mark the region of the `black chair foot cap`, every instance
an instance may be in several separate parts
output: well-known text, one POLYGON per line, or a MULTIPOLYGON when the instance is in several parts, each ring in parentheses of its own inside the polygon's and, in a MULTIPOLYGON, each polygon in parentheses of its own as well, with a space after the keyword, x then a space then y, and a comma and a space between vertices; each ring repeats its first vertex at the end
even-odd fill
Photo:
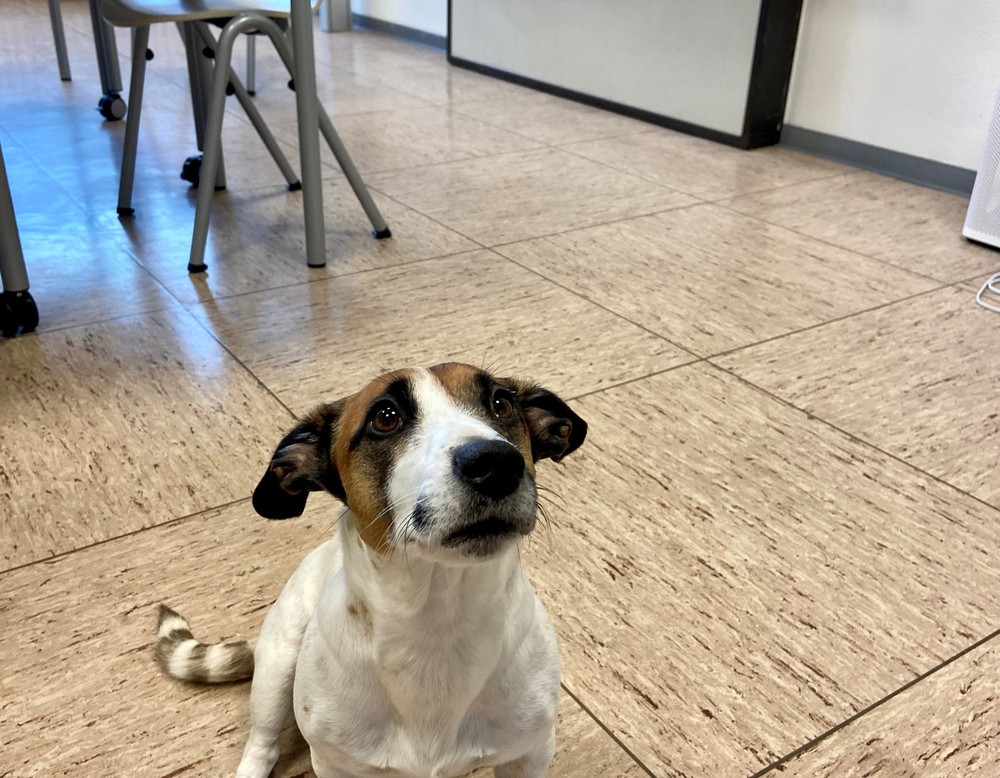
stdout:
POLYGON ((215 186, 214 189, 215 192, 224 191, 228 188, 225 186, 215 186))
POLYGON ((297 182, 287 184, 287 190, 291 192, 298 191, 302 190, 302 185, 300 181, 295 181, 297 182))
POLYGON ((189 273, 201 273, 207 271, 207 264, 189 264, 187 269, 189 273))
POLYGON ((136 209, 129 207, 118 207, 116 210, 118 215, 121 217, 130 217, 134 215, 136 209))
POLYGON ((380 240, 392 237, 392 235, 389 227, 387 226, 381 230, 372 230, 372 236, 376 239, 380 240))
POLYGON ((324 260, 324 262, 317 264, 308 263, 308 267, 313 268, 322 268, 326 266, 326 262, 324 260))

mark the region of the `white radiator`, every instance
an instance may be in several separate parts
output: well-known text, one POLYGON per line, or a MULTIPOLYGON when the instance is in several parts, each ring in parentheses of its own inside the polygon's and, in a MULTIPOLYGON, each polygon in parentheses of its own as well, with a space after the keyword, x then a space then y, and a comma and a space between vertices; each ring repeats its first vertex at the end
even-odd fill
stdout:
POLYGON ((962 234, 969 239, 1000 248, 1000 91, 998 93, 981 163, 977 174, 962 234))

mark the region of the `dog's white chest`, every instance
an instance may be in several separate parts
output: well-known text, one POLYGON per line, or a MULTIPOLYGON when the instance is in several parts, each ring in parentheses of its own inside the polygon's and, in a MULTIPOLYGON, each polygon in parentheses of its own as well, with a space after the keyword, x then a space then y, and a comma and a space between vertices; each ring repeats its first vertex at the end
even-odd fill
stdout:
POLYGON ((306 629, 297 664, 294 691, 294 711, 299 728, 313 750, 313 756, 360 777, 401 778, 458 778, 481 766, 501 764, 530 749, 535 738, 551 729, 558 708, 559 666, 555 640, 550 623, 530 588, 517 591, 516 596, 523 599, 524 619, 501 622, 509 631, 528 625, 516 634, 448 632, 424 624, 425 642, 412 644, 412 625, 399 625, 410 637, 405 641, 373 640, 364 618, 347 619, 343 616, 349 603, 341 577, 331 579, 325 603, 334 607, 319 610, 306 629))

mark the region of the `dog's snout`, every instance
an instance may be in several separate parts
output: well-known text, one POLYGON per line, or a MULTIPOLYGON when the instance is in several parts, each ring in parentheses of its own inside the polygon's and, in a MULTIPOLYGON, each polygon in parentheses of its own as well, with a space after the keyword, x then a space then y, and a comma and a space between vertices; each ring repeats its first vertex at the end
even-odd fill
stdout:
POLYGON ((453 455, 454 471, 460 478, 482 494, 496 500, 502 499, 515 491, 520 483, 524 472, 525 464, 524 459, 518 450, 505 441, 497 440, 479 439, 464 444, 457 448, 453 455))

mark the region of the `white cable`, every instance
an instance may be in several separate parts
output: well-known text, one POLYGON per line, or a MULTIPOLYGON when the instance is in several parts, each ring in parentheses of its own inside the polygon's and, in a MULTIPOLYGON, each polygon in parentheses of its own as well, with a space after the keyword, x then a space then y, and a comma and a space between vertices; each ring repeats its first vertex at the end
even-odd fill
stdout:
POLYGON ((989 278, 983 285, 978 292, 976 298, 977 303, 981 306, 992 311, 1000 313, 1000 306, 987 302, 983 300, 983 295, 987 290, 1000 299, 1000 273, 996 273, 989 278))

